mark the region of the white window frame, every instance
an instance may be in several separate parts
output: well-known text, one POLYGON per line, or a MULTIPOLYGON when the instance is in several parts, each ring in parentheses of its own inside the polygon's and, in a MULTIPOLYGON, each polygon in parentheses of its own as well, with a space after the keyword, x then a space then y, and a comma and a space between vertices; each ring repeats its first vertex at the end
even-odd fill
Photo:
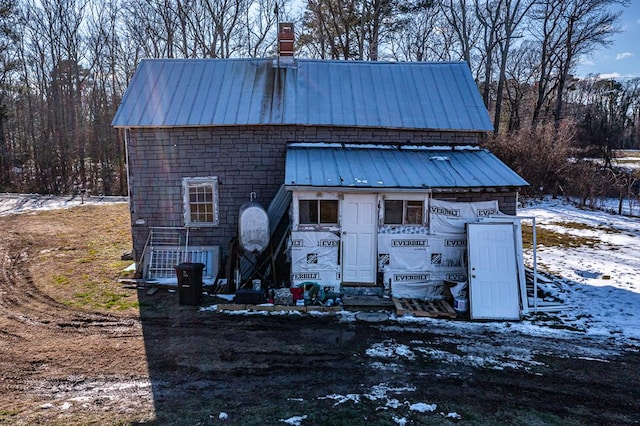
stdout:
POLYGON ((292 229, 297 230, 325 230, 334 228, 339 225, 342 205, 341 207, 339 194, 334 192, 293 192, 293 201, 292 205, 293 209, 291 216, 292 222, 292 229), (338 215, 338 223, 327 223, 305 224, 300 223, 300 211, 299 202, 303 200, 332 201, 337 201, 338 215))
POLYGON ((316 198, 314 199, 298 199, 299 206, 301 202, 316 202, 317 204, 316 209, 317 207, 316 215, 317 213, 317 222, 305 222, 303 223, 300 219, 300 215, 301 207, 298 208, 299 215, 298 219, 301 226, 330 226, 338 224, 340 211, 339 200, 327 199, 316 198), (322 202, 336 202, 336 221, 332 222, 322 222, 322 202))
POLYGON ((219 226, 219 203, 218 180, 217 176, 211 176, 207 177, 186 177, 182 179, 183 207, 183 215, 184 225, 187 227, 215 227, 219 226), (212 222, 197 222, 191 220, 191 212, 190 187, 194 185, 200 185, 202 184, 210 184, 212 187, 212 198, 213 220, 212 222))
POLYGON ((381 213, 379 220, 381 225, 394 227, 405 226, 428 226, 428 220, 427 210, 428 202, 428 195, 410 194, 406 193, 402 194, 385 194, 382 198, 380 213, 381 213), (398 224, 390 224, 386 223, 386 208, 385 201, 402 201, 403 203, 402 223, 398 224), (415 202, 422 202, 422 222, 418 224, 410 224, 404 223, 406 216, 407 202, 415 202))

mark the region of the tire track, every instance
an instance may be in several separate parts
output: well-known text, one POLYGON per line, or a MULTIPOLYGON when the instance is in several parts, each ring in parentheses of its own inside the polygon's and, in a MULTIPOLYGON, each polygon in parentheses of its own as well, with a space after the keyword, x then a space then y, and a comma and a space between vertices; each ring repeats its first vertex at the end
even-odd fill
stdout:
POLYGON ((26 333, 32 333, 39 328, 45 328, 67 333, 80 333, 85 334, 102 333, 110 335, 125 334, 141 334, 141 326, 139 320, 132 318, 123 318, 107 314, 95 313, 88 313, 75 309, 57 301, 39 290, 29 272, 29 262, 31 258, 29 251, 32 242, 15 241, 18 237, 13 232, 0 231, 0 239, 5 242, 0 248, 0 309, 0 339, 11 338, 16 338, 26 333))

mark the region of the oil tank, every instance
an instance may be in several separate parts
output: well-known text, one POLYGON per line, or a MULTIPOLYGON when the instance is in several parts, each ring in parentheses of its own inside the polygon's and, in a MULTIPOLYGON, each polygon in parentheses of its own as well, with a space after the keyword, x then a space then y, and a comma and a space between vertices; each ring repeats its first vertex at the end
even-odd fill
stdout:
POLYGON ((265 250, 268 246, 270 237, 269 226, 269 218, 264 208, 259 204, 252 201, 246 203, 241 206, 239 214, 239 243, 244 250, 254 253, 259 253, 265 250))

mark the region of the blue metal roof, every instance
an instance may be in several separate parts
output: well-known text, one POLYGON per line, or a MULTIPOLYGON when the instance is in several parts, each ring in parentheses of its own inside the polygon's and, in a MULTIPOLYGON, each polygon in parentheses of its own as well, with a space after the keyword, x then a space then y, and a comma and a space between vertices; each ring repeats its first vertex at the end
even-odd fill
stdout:
POLYGON ((116 127, 166 127, 280 124, 476 131, 490 131, 493 127, 466 62, 386 62, 297 60, 292 64, 278 66, 275 59, 143 59, 130 83, 112 123, 116 127))
POLYGON ((404 148, 372 146, 364 147, 337 147, 332 145, 318 146, 293 145, 288 148, 286 156, 285 182, 286 186, 377 188, 396 188, 401 189, 519 187, 528 186, 528 183, 490 152, 483 149, 432 149, 416 147, 404 148))

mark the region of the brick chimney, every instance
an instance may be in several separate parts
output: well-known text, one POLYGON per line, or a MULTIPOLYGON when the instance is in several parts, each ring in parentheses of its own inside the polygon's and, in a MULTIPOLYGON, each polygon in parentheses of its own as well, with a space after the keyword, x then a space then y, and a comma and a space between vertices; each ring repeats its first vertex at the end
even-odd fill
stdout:
POLYGON ((278 40, 278 52, 279 56, 284 57, 293 57, 294 51, 294 32, 293 23, 279 23, 278 40))

